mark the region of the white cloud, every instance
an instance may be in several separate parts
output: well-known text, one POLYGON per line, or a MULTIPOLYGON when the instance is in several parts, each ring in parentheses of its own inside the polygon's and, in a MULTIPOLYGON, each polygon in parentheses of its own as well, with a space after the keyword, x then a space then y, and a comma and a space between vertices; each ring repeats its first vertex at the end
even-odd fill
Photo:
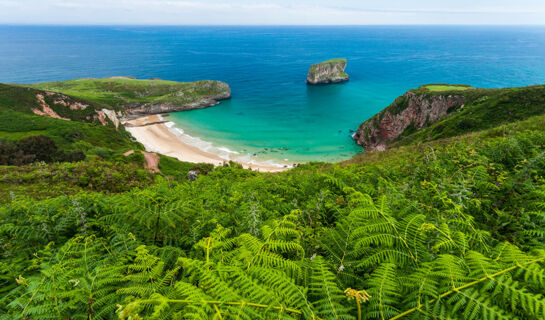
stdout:
POLYGON ((0 23, 42 23, 65 24, 541 24, 545 23, 545 3, 541 0, 520 0, 516 2, 509 0, 412 0, 384 0, 380 2, 368 0, 326 0, 232 0, 228 1, 212 0, 31 0, 0 0, 0 23))

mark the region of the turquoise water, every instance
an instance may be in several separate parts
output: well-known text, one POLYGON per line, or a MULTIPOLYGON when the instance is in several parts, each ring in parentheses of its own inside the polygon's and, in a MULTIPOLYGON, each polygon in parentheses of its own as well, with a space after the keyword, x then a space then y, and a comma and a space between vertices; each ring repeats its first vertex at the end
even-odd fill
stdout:
POLYGON ((291 162, 316 160, 335 161, 348 158, 363 150, 354 144, 350 136, 360 123, 374 115, 407 90, 426 83, 461 83, 490 88, 545 83, 545 27, 441 27, 435 26, 313 27, 25 27, 1 26, 0 31, 0 82, 16 82, 20 83, 118 75, 186 81, 209 79, 226 81, 232 87, 232 99, 210 108, 173 114, 169 118, 187 134, 200 139, 193 142, 204 148, 215 147, 240 153, 236 157, 254 156, 261 159, 287 159, 291 162), (336 57, 348 58, 347 72, 352 76, 349 83, 325 86, 309 87, 304 83, 309 64, 336 57))

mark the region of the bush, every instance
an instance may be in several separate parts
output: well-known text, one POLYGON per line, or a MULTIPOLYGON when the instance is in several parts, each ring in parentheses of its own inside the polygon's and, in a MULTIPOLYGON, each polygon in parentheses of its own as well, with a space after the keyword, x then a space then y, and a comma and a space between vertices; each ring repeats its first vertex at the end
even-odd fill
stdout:
POLYGON ((17 148, 21 151, 26 155, 34 155, 33 161, 38 161, 51 162, 55 160, 58 156, 59 152, 58 148, 55 142, 49 137, 41 135, 36 136, 32 136, 22 139, 17 142, 17 148))
POLYGON ((86 156, 85 155, 82 151, 74 151, 69 153, 64 157, 64 161, 69 162, 77 162, 85 160, 86 156))

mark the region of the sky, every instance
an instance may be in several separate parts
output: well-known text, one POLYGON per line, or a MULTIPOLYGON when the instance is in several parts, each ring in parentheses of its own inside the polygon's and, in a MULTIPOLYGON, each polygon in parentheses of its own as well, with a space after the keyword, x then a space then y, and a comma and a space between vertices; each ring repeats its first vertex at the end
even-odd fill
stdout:
POLYGON ((231 0, 227 1, 213 0, 0 0, 0 24, 72 24, 161 25, 364 25, 387 24, 449 24, 460 25, 499 24, 504 25, 545 24, 545 0, 253 0, 231 0))

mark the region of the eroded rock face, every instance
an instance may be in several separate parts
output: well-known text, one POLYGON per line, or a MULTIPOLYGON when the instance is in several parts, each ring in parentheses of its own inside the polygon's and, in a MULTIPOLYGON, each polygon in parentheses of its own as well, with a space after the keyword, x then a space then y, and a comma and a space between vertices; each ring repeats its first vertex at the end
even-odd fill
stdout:
MULTIPOLYGON (((36 94, 36 101, 39 106, 31 109, 34 114, 68 121, 73 121, 69 118, 60 116, 53 108, 54 107, 57 111, 66 108, 73 111, 78 110, 84 111, 90 106, 78 101, 74 101, 73 99, 61 94, 50 92, 44 92, 44 94, 36 94), (50 98, 54 98, 53 103, 53 107, 45 101, 46 96, 50 98)), ((121 123, 119 119, 121 115, 112 110, 104 108, 100 110, 95 110, 95 113, 92 118, 89 114, 84 121, 92 121, 97 120, 104 126, 109 125, 108 119, 115 127, 117 131, 121 123)))
MULTIPOLYGON (((36 98, 37 102, 41 107, 41 110, 37 108, 32 108, 33 113, 37 115, 49 117, 59 119, 70 121, 70 119, 63 117, 62 117, 55 112, 45 100, 45 98, 43 94, 36 94, 36 98)), ((46 92, 46 95, 50 96, 50 94, 46 92)))
POLYGON ((99 118, 102 118, 101 123, 104 125, 107 125, 107 123, 105 124, 105 118, 108 118, 114 125, 116 129, 117 130, 118 130, 120 123, 120 121, 117 116, 115 111, 113 110, 103 108, 102 110, 96 112, 99 114, 99 118))
POLYGON ((337 83, 347 81, 349 80, 349 76, 345 72, 345 70, 347 63, 346 59, 334 59, 326 61, 316 64, 314 64, 310 67, 307 78, 307 83, 312 85, 321 84, 337 83))
POLYGON ((418 130, 426 127, 439 120, 450 112, 464 106, 465 97, 461 95, 431 95, 419 94, 409 91, 399 98, 391 105, 372 118, 361 124, 359 128, 353 136, 357 144, 364 147, 368 151, 385 151, 391 142, 403 134, 405 130, 411 126, 418 130))

